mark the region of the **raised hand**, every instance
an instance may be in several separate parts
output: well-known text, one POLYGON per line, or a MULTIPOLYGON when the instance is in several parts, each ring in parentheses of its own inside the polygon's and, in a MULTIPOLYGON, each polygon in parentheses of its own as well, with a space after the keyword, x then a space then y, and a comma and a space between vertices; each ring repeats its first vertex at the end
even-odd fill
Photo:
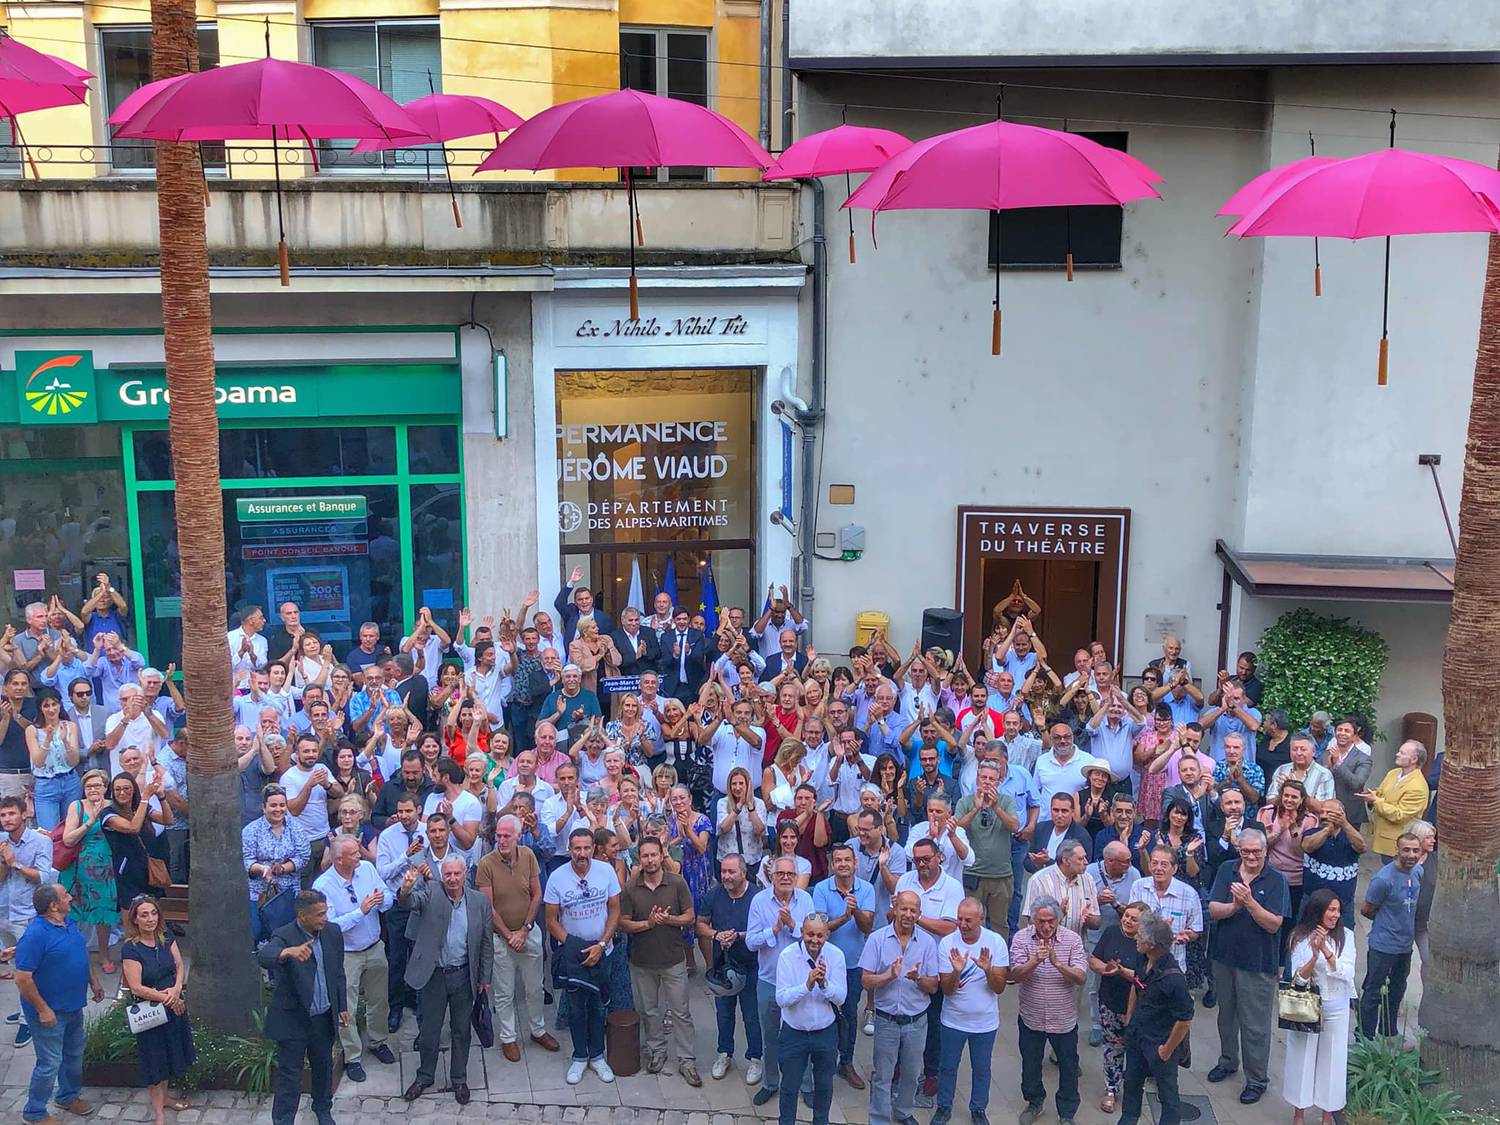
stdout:
POLYGON ((949 958, 950 963, 954 971, 961 973, 967 965, 970 957, 955 947, 950 951, 949 958))

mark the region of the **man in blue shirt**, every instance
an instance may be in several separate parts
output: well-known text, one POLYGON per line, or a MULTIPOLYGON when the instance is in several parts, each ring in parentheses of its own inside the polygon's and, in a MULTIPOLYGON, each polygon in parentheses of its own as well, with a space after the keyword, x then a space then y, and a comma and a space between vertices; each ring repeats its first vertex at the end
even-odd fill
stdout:
POLYGON ((90 991, 95 1001, 103 1000, 103 990, 91 964, 83 934, 67 914, 73 897, 59 883, 42 882, 32 894, 36 915, 15 948, 16 985, 21 997, 24 1020, 33 1032, 35 1060, 23 1117, 26 1122, 54 1121, 46 1110, 55 1090, 57 1105, 77 1116, 88 1116, 95 1108, 81 1097, 84 1032, 83 1012, 90 991))
MULTIPOLYGON (((752 901, 747 922, 746 944, 758 957, 758 1003, 764 1054, 764 1068, 761 1088, 752 1099, 756 1106, 765 1105, 778 1095, 781 1075, 777 1047, 782 1015, 776 999, 776 968, 781 952, 799 939, 802 921, 813 909, 811 896, 796 886, 796 866, 793 857, 783 856, 772 861, 772 887, 758 893, 752 901)), ((811 1077, 809 1073, 804 1080, 807 1089, 811 1091, 811 1077)))
POLYGON ((1367 965, 1359 1002, 1359 1032, 1367 1038, 1381 1037, 1399 1034, 1398 1019, 1410 969, 1414 942, 1415 914, 1422 881, 1422 841, 1415 835, 1407 831, 1397 838, 1397 858, 1380 870, 1370 881, 1360 913, 1372 921, 1367 948, 1367 965))
POLYGON ((746 1044, 746 1084, 752 1086, 762 1079, 762 1038, 758 1007, 758 972, 756 956, 746 944, 750 909, 756 892, 749 884, 747 867, 741 854, 728 854, 720 862, 720 882, 710 893, 697 920, 698 937, 715 941, 715 964, 723 962, 745 976, 747 982, 737 995, 715 997, 717 1032, 717 1056, 711 1072, 715 1079, 722 1079, 731 1068, 734 1051, 734 1019, 737 1006, 744 1024, 746 1044))
POLYGON ((1198 720, 1204 732, 1209 734, 1211 744, 1209 752, 1216 763, 1224 761, 1224 737, 1235 732, 1244 736, 1246 759, 1253 762, 1254 735, 1261 725, 1261 712, 1249 703, 1237 678, 1231 676, 1222 683, 1219 704, 1203 711, 1198 720))
POLYGON ((867 937, 874 927, 875 892, 872 884, 856 877, 856 862, 853 850, 847 844, 838 844, 830 852, 832 875, 815 885, 812 891, 813 909, 827 916, 831 942, 844 954, 847 982, 847 990, 838 1027, 839 1073, 855 1090, 863 1090, 866 1084, 853 1065, 859 1003, 863 991, 858 963, 867 937))

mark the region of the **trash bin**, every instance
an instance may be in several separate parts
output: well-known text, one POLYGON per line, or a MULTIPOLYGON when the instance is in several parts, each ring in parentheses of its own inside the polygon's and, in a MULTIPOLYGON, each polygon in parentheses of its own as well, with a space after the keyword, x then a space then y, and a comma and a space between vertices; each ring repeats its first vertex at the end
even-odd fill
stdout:
POLYGON ((633 1010, 618 1010, 607 1015, 606 1022, 606 1060, 611 1070, 618 1076, 632 1076, 640 1071, 640 1029, 639 1014, 633 1010))
POLYGON ((861 646, 867 646, 876 630, 888 630, 890 619, 886 613, 879 611, 865 611, 857 614, 855 626, 855 644, 861 646))

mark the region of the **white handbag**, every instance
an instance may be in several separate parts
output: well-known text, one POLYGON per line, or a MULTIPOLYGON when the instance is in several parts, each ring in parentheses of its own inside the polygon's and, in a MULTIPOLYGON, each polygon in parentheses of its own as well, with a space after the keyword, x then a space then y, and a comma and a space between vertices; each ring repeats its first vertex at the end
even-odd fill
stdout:
POLYGON ((126 1017, 130 1032, 137 1035, 147 1030, 164 1025, 167 1021, 167 1010, 161 1002, 136 1001, 126 1007, 126 1017))

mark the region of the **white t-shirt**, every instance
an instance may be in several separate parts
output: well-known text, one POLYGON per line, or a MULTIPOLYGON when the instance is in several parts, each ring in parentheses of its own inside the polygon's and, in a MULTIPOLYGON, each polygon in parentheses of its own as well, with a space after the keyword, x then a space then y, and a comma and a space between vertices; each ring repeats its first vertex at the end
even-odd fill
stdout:
POLYGON ((972 945, 964 941, 961 932, 957 930, 941 939, 938 948, 939 971, 943 973, 952 972, 951 954, 955 949, 969 956, 969 962, 960 974, 958 986, 953 993, 944 995, 941 1017, 944 1026, 968 1033, 992 1032, 998 1029, 998 998, 977 962, 982 949, 989 949, 993 967, 1009 966, 1008 949, 1000 935, 982 927, 978 938, 972 945))
MULTIPOLYGON (((430 633, 422 646, 422 651, 424 663, 421 673, 429 682, 430 688, 436 689, 438 682, 444 648, 440 638, 434 633, 430 633)), ((401 645, 406 645, 411 638, 410 635, 402 637, 401 645)))
POLYGON ((111 734, 124 722, 125 730, 115 748, 110 751, 111 778, 122 772, 119 762, 120 755, 123 751, 132 747, 140 749, 148 760, 154 760, 154 753, 157 743, 156 735, 144 713, 127 723, 123 712, 116 712, 106 720, 105 729, 106 737, 111 734))
POLYGON ((1101 764, 1107 767, 1109 763, 1076 749, 1066 763, 1059 762, 1052 751, 1044 751, 1037 760, 1033 774, 1040 794, 1040 807, 1048 810, 1053 795, 1060 793, 1074 795, 1088 786, 1083 770, 1092 764, 1101 764))
POLYGON ((568 934, 590 942, 597 942, 603 935, 607 919, 609 897, 618 896, 621 890, 614 867, 594 859, 586 875, 581 877, 570 862, 551 873, 544 891, 544 903, 559 905, 561 923, 568 934))
MULTIPOLYGON (((327 789, 320 784, 312 788, 302 812, 295 814, 296 821, 313 841, 326 837, 330 827, 327 789)), ((330 778, 332 772, 316 763, 310 771, 296 765, 286 770, 279 781, 286 790, 289 802, 299 795, 310 777, 321 767, 330 778)))
MULTIPOLYGON (((451 821, 465 824, 474 823, 477 829, 483 821, 485 810, 478 797, 466 790, 461 790, 452 803, 451 821)), ((464 852, 471 866, 477 863, 482 853, 480 836, 476 833, 474 844, 467 849, 460 847, 456 836, 450 836, 455 850, 464 852)), ((422 812, 423 819, 437 811, 445 796, 439 791, 428 794, 422 812)))
MULTIPOLYGON (((519 788, 519 777, 513 774, 500 783, 497 793, 498 807, 502 809, 509 804, 519 788)), ((536 810, 540 814, 542 807, 556 792, 551 784, 542 779, 537 778, 533 789, 529 791, 532 795, 536 810)))
POLYGON ((921 897, 920 913, 923 917, 956 921, 957 909, 964 895, 962 884, 947 874, 942 874, 932 887, 923 889, 918 871, 914 868, 907 871, 899 877, 891 899, 906 891, 913 891, 921 897))
MULTIPOLYGON (((946 831, 936 841, 942 856, 942 864, 944 872, 956 880, 962 881, 965 868, 973 866, 975 859, 974 849, 968 838, 966 830, 960 826, 954 825, 954 834, 963 842, 967 852, 965 858, 960 859, 953 839, 946 831)), ((908 849, 915 843, 931 835, 928 822, 924 821, 914 825, 910 830, 906 844, 908 849)))

